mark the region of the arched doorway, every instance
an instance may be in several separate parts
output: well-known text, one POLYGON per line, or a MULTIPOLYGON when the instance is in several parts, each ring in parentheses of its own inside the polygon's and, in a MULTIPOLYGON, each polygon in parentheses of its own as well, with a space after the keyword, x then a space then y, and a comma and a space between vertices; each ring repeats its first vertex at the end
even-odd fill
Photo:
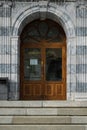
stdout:
POLYGON ((23 30, 21 34, 20 56, 20 86, 21 84, 20 91, 20 99, 23 100, 65 100, 66 98, 66 36, 62 27, 57 23, 53 21, 48 19, 44 20, 40 20, 38 19, 28 24, 23 30))

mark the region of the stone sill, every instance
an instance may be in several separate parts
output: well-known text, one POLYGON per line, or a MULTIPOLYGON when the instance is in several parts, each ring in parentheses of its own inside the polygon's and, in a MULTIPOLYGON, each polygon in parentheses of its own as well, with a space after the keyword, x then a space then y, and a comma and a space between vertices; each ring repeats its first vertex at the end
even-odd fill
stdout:
POLYGON ((24 108, 28 108, 26 107, 33 108, 31 107, 35 108, 35 107, 39 108, 37 107, 42 108, 47 108, 60 107, 60 108, 64 107, 68 108, 66 107, 87 107, 87 101, 0 101, 0 108, 7 107, 8 108, 12 107, 11 108, 15 107, 19 108, 23 107, 24 108))

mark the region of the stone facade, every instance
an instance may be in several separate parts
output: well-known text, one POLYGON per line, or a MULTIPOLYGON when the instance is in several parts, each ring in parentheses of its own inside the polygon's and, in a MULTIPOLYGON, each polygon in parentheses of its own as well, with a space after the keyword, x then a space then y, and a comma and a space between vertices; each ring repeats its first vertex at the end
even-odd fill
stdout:
MULTIPOLYGON (((0 77, 8 77, 9 81, 9 100, 17 100, 19 99, 20 89, 20 35, 22 31, 26 24, 38 18, 43 19, 48 18, 60 23, 65 31, 67 38, 67 67, 66 65, 67 71, 67 86, 67 100, 87 100, 87 53, 87 43, 86 45, 87 39, 87 6, 86 8, 87 3, 86 1, 80 2, 76 1, 70 2, 65 2, 61 4, 53 2, 42 1, 36 2, 15 2, 13 6, 11 2, 3 2, 3 0, 0 4, 1 4, 0 9, 0 77)), ((3 92, 3 88, 0 88, 0 95, 4 95, 2 96, 3 98, 1 99, 5 99, 5 95, 3 92)))

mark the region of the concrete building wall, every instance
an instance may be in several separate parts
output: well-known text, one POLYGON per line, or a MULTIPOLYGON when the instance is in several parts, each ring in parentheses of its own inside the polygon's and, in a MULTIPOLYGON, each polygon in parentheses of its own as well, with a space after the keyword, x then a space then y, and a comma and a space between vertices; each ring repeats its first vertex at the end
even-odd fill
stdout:
MULTIPOLYGON (((20 89, 20 36, 21 32, 27 23, 28 23, 38 18, 43 19, 48 18, 53 20, 61 24, 61 25, 64 29, 67 37, 67 67, 66 65, 67 71, 67 100, 87 100, 87 71, 87 43, 87 6, 86 8, 87 2, 83 1, 84 2, 66 2, 61 4, 53 2, 54 3, 49 3, 46 1, 41 1, 39 2, 15 2, 13 6, 11 2, 1 2, 0 11, 0 77, 8 77, 9 81, 9 100, 17 100, 19 99, 20 89)), ((0 97, 4 99, 5 99, 5 92, 3 92, 3 87, 1 87, 0 90, 0 97)))

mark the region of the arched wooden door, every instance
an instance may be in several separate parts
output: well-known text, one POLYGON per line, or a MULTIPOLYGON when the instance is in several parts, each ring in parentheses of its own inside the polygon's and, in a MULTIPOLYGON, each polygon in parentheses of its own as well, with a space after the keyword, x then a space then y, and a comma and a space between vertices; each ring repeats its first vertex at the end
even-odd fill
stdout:
POLYGON ((23 100, 65 100, 66 98, 66 51, 65 34, 63 30, 60 25, 57 24, 52 21, 48 20, 43 21, 37 20, 36 20, 25 27, 24 31, 22 32, 21 39, 21 43, 20 54, 21 58, 20 63, 20 83, 21 87, 20 88, 20 98, 23 100))

